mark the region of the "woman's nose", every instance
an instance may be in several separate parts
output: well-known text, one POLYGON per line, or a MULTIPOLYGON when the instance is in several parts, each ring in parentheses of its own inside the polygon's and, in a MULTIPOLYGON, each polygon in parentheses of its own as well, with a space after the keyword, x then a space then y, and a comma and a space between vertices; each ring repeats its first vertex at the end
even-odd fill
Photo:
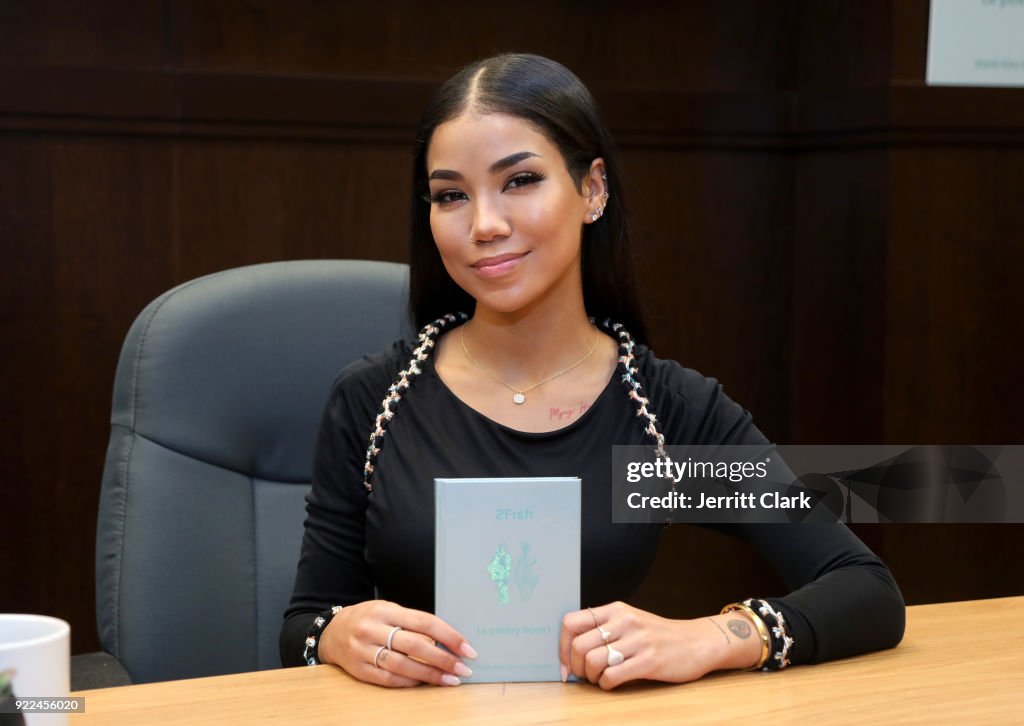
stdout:
POLYGON ((487 242, 506 237, 511 234, 511 225, 500 204, 492 201, 476 201, 470 235, 470 239, 476 243, 487 242))

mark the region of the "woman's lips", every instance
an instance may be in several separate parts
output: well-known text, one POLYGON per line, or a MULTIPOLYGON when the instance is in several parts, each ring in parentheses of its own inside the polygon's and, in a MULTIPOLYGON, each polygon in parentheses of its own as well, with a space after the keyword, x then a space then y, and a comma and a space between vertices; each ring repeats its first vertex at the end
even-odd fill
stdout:
POLYGON ((528 253, 511 253, 485 258, 478 261, 471 266, 482 276, 489 278, 497 277, 506 274, 516 267, 520 260, 524 258, 528 253))

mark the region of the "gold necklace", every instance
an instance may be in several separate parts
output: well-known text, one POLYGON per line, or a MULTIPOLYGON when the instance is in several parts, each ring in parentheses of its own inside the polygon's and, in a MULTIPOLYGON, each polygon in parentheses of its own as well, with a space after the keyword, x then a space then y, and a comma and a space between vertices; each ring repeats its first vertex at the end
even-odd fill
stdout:
POLYGON ((595 350, 600 339, 600 333, 595 327, 595 339, 589 350, 584 356, 568 367, 544 379, 525 388, 520 389, 507 383, 485 367, 474 358, 465 344, 464 333, 464 325, 460 329, 460 340, 462 348, 468 358, 474 365, 507 388, 513 391, 512 401, 519 406, 526 402, 526 393, 576 368, 589 358, 595 350))

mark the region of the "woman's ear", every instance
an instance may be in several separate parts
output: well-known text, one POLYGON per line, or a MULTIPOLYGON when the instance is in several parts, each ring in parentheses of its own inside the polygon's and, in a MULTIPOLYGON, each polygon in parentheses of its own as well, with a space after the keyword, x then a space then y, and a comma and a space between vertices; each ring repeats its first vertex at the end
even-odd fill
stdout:
POLYGON ((604 160, 599 157, 592 161, 589 171, 583 182, 583 195, 587 201, 586 223, 596 222, 603 215, 609 199, 607 174, 604 160))

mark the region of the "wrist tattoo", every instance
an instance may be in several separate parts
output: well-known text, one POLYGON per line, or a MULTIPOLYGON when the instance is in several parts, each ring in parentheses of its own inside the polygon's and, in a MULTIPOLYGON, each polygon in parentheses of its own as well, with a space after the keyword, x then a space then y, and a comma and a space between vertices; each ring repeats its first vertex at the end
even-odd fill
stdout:
POLYGON ((747 621, 739 619, 734 619, 727 622, 728 629, 741 639, 745 639, 749 637, 751 633, 751 626, 747 621))
POLYGON ((711 617, 706 618, 713 623, 722 633, 725 638, 727 643, 731 645, 731 640, 725 630, 721 626, 718 622, 714 621, 711 617))

